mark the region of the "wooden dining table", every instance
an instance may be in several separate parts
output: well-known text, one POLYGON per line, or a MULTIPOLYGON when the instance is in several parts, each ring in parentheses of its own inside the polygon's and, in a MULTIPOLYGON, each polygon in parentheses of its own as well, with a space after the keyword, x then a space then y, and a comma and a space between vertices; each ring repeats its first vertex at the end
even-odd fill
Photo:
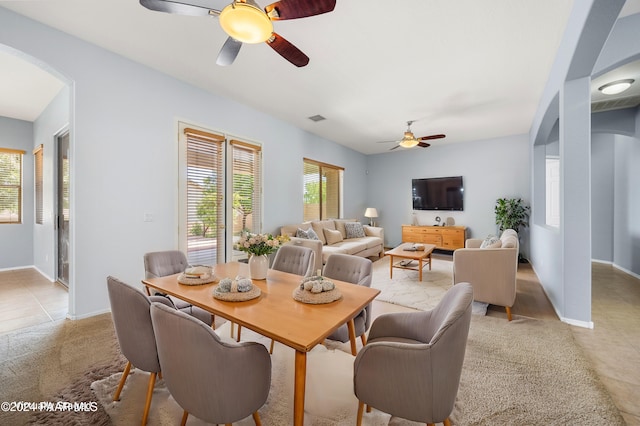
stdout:
MULTIPOLYGON (((336 280, 332 280, 342 294, 341 298, 333 302, 324 304, 309 304, 296 301, 293 297, 293 291, 301 284, 302 276, 269 269, 266 280, 252 280, 254 285, 260 288, 262 294, 253 300, 238 302, 223 301, 213 298, 214 283, 202 285, 185 285, 178 282, 178 274, 162 277, 145 279, 141 282, 146 286, 176 297, 285 345, 295 350, 294 367, 294 404, 293 423, 297 426, 303 426, 306 377, 307 353, 343 324, 347 323, 352 353, 356 354, 356 338, 353 318, 379 294, 379 290, 336 280)), ((215 265, 214 272, 216 278, 234 278, 238 276, 249 277, 249 269, 247 264, 236 262, 215 265)))

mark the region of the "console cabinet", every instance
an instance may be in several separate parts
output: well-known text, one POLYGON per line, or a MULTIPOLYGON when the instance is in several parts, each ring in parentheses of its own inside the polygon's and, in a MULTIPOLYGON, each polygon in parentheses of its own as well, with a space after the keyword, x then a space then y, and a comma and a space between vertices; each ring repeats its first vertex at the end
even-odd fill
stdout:
POLYGON ((402 225, 402 242, 407 242, 429 244, 435 245, 437 249, 452 250, 460 248, 464 248, 466 227, 462 226, 450 226, 446 227, 438 226, 424 226, 402 225))

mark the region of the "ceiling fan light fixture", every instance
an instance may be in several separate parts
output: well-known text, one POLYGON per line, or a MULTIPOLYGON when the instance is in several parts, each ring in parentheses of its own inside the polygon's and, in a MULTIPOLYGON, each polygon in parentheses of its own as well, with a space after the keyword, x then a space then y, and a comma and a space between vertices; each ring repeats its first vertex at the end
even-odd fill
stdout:
POLYGON ((229 36, 241 42, 253 44, 263 42, 270 38, 273 32, 273 25, 271 21, 264 11, 253 4, 233 2, 225 7, 221 12, 219 16, 219 21, 222 28, 229 36))
POLYGON ((399 145, 404 148, 411 148, 416 146, 419 142, 415 137, 412 132, 406 131, 403 138, 399 143, 399 145))
POLYGON ((635 81, 632 79, 625 79, 623 80, 619 80, 608 83, 598 88, 603 94, 612 95, 621 93, 628 89, 635 81))

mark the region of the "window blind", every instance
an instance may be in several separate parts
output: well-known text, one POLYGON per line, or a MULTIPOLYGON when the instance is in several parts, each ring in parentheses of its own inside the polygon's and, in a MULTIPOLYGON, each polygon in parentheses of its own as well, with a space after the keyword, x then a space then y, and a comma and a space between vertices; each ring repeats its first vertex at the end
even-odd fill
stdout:
POLYGON ((22 214, 21 210, 22 206, 22 162, 25 151, 5 148, 0 148, 0 223, 21 223, 22 214))
POLYGON ((233 203, 233 236, 238 236, 244 231, 255 233, 261 233, 262 201, 262 153, 260 145, 237 140, 230 140, 232 155, 232 181, 233 203))
POLYGON ((187 244, 187 255, 189 263, 212 265, 224 260, 224 189, 225 185, 224 172, 224 136, 186 127, 184 131, 186 137, 187 181, 186 197, 187 219, 186 228, 188 233, 187 244))
POLYGON ((33 151, 34 159, 34 181, 35 189, 34 187, 35 197, 35 224, 43 224, 43 145, 41 144, 33 151))
POLYGON ((341 211, 342 194, 341 193, 343 168, 305 158, 303 161, 303 221, 318 220, 340 217, 341 211))

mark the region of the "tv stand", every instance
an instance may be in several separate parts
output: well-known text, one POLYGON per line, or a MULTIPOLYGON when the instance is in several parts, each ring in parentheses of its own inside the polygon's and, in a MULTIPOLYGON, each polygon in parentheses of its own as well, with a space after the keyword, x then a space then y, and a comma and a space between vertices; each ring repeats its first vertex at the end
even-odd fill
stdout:
POLYGON ((429 244, 435 245, 437 249, 450 250, 452 251, 459 248, 464 248, 465 240, 466 227, 462 226, 432 226, 410 225, 402 225, 402 243, 407 242, 429 244))

